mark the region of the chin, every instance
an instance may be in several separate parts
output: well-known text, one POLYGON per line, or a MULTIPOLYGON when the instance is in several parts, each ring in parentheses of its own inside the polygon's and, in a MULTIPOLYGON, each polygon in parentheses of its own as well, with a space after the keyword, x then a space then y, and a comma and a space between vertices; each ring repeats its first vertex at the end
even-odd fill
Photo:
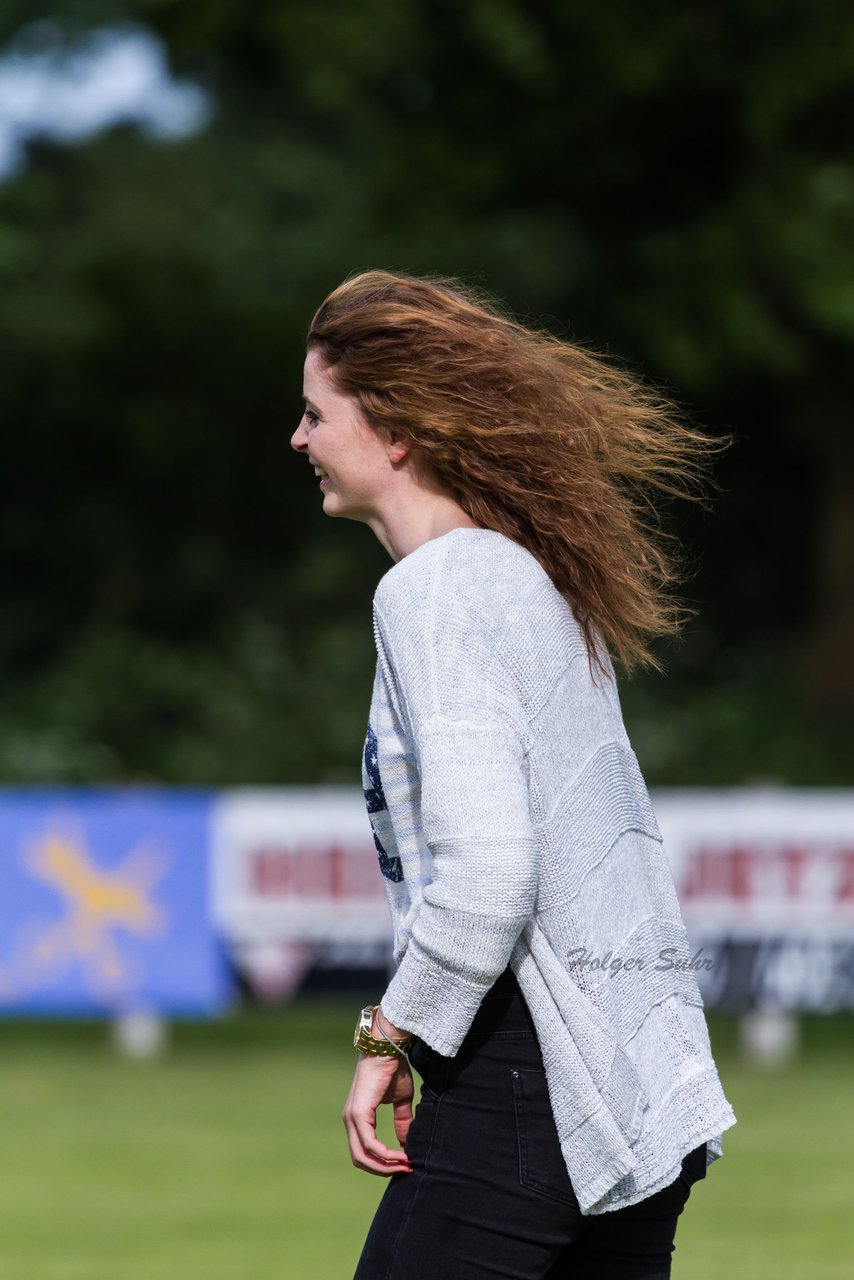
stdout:
POLYGON ((326 515, 334 517, 346 516, 347 512, 341 509, 340 504, 333 502, 330 508, 329 501, 331 494, 327 493, 323 495, 323 510, 326 515))

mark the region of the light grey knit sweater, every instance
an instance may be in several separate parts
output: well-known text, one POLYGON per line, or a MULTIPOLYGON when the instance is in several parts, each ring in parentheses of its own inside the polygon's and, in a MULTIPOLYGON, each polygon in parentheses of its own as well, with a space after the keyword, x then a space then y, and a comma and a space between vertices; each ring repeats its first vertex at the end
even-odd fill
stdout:
POLYGON ((677 1178, 683 1156, 706 1140, 708 1164, 722 1155, 720 1134, 736 1122, 714 1066, 700 992, 692 970, 671 967, 671 959, 691 955, 666 851, 639 767, 625 730, 609 657, 601 645, 610 679, 590 670, 582 630, 546 572, 527 550, 496 531, 459 527, 418 547, 383 575, 373 601, 378 658, 363 765, 363 784, 393 922, 395 972, 380 1004, 392 1023, 416 1034, 441 1055, 455 1056, 486 992, 509 964, 515 973, 537 1029, 554 1117, 571 1182, 583 1213, 600 1214, 644 1199, 677 1178), (584 954, 609 965, 605 968, 577 963, 584 954), (612 957, 634 963, 611 968, 612 957))

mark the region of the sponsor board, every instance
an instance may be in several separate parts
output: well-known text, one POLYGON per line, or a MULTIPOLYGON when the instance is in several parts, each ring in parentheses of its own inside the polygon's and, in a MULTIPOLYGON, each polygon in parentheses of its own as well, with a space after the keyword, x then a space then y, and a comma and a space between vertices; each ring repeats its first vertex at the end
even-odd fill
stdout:
POLYGON ((231 985, 223 948, 212 927, 209 898, 210 795, 155 791, 34 791, 0 793, 0 1014, 73 1016, 108 1014, 117 1016, 141 1011, 196 1016, 217 1012, 229 1001, 231 985))

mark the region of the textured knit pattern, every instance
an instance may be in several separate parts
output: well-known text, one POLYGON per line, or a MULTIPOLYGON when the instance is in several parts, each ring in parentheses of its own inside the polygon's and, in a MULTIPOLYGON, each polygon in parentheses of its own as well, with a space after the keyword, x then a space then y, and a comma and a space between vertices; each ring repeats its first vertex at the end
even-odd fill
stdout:
POLYGON ((582 1213, 602 1213, 642 1200, 676 1179, 684 1155, 706 1140, 709 1164, 722 1154, 720 1134, 736 1122, 713 1061, 703 1004, 693 971, 665 967, 660 952, 688 960, 690 949, 667 856, 639 766, 626 734, 610 660, 601 646, 609 678, 591 670, 581 628, 546 572, 528 551, 496 531, 461 527, 426 543, 394 565, 380 581, 373 602, 378 659, 365 749, 363 783, 394 931, 394 974, 380 1004, 388 1018, 446 1056, 455 1056, 486 992, 509 964, 515 973, 536 1027, 562 1152, 582 1213), (644 964, 613 973, 572 963, 579 947, 594 957, 640 957, 644 964))

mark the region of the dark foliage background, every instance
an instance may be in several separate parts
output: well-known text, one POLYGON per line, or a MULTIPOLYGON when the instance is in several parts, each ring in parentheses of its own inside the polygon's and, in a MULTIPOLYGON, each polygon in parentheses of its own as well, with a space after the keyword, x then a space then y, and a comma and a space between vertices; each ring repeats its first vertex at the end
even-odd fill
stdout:
POLYGON ((854 12, 845 0, 719 0, 701 7, 618 0, 609 5, 538 0, 254 0, 153 0, 37 6, 8 0, 0 15, 0 44, 20 41, 37 18, 52 18, 68 42, 103 25, 140 24, 164 40, 173 72, 204 85, 215 107, 210 125, 193 137, 165 144, 121 124, 76 147, 35 141, 21 170, 0 185, 0 410, 4 442, 0 561, 0 779, 7 782, 356 783, 374 662, 369 600, 389 560, 366 526, 323 517, 312 471, 288 447, 300 410, 303 331, 317 302, 348 272, 370 266, 459 274, 501 296, 519 315, 620 358, 675 397, 697 424, 738 437, 716 469, 721 491, 712 508, 671 511, 697 570, 684 595, 699 612, 680 642, 661 649, 669 673, 622 683, 627 726, 650 783, 850 783, 854 774, 854 359, 854 12))

